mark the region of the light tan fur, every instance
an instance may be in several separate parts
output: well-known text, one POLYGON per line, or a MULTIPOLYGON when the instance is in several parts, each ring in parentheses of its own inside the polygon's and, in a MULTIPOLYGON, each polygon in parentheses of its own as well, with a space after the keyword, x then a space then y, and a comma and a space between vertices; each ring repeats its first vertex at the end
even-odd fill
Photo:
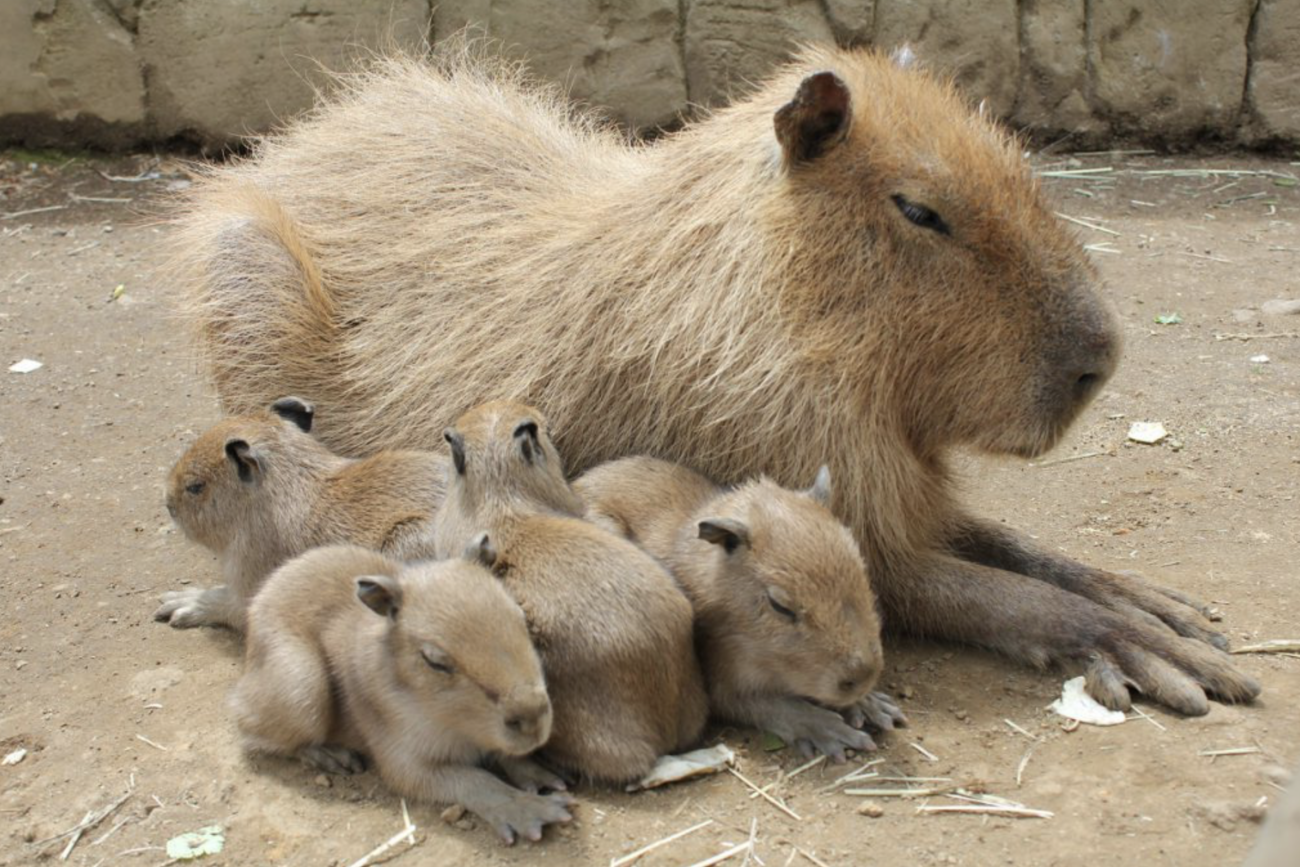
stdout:
POLYGON ((872 691, 883 665, 875 600, 858 547, 850 532, 824 507, 831 490, 828 472, 808 491, 792 491, 762 477, 727 491, 690 469, 645 456, 600 465, 575 481, 572 487, 587 505, 587 519, 621 532, 669 568, 692 602, 696 618, 697 648, 714 716, 768 730, 809 753, 817 749, 843 762, 846 749, 875 749, 871 737, 858 729, 866 721, 879 730, 891 729, 904 718, 888 696, 872 691), (850 717, 848 723, 828 708, 842 709, 850 717))
POLYGON ((455 552, 474 534, 485 529, 496 547, 498 575, 524 609, 546 672, 556 718, 544 755, 553 763, 605 783, 630 783, 646 774, 660 755, 688 748, 698 740, 707 720, 708 702, 693 646, 691 605, 664 568, 632 543, 579 518, 584 508, 565 480, 562 462, 548 436, 545 418, 533 407, 501 400, 484 404, 459 417, 446 434, 454 452, 444 504, 436 520, 439 554, 455 552))
POLYGON ((544 824, 569 821, 567 795, 536 795, 538 785, 564 789, 562 781, 523 757, 540 747, 550 734, 552 714, 540 661, 530 641, 523 613, 486 568, 493 561, 476 541, 461 558, 408 565, 356 545, 317 548, 285 564, 270 577, 249 608, 245 673, 228 700, 247 750, 296 757, 325 770, 348 773, 363 769, 368 756, 386 783, 398 794, 434 803, 458 803, 482 817, 510 843, 518 835, 538 840, 544 824), (498 778, 482 766, 494 763, 522 791, 498 778))
POLYGON ((290 391, 338 408, 321 426, 322 439, 348 454, 389 446, 428 447, 454 415, 488 397, 516 397, 546 407, 573 470, 638 453, 684 463, 728 485, 764 472, 780 484, 798 484, 826 459, 837 482, 833 508, 861 544, 888 625, 998 649, 1033 664, 1101 658, 1088 672, 1092 692, 1114 706, 1128 706, 1130 685, 1189 714, 1207 710, 1206 693, 1228 700, 1250 699, 1259 686, 1202 643, 1225 643, 1196 608, 1144 583, 1072 562, 967 513, 955 500, 947 462, 953 447, 1029 457, 1050 448, 1115 369, 1120 338, 1088 258, 1045 201, 1015 140, 965 103, 951 85, 870 52, 811 47, 744 100, 651 145, 633 146, 516 70, 461 49, 431 62, 389 58, 344 81, 337 95, 237 164, 212 169, 175 222, 179 281, 226 407, 242 412, 290 391))
POLYGON ((307 416, 300 423, 271 409, 224 420, 202 434, 171 469, 167 485, 167 508, 186 536, 217 554, 225 584, 166 593, 155 617, 179 628, 217 624, 241 630, 246 606, 263 579, 280 564, 313 547, 334 543, 354 543, 404 559, 433 556, 433 517, 444 493, 445 459, 433 451, 386 450, 360 460, 337 456, 299 425, 312 425, 310 404, 287 397, 275 405, 288 404, 307 416))

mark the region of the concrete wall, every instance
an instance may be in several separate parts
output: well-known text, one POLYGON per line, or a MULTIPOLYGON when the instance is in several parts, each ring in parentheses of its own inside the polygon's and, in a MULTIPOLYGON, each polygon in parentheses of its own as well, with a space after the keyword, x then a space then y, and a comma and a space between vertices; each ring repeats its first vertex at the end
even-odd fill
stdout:
POLYGON ((345 68, 351 58, 385 41, 408 48, 444 37, 467 24, 477 25, 544 76, 565 82, 575 97, 602 107, 621 122, 640 129, 673 125, 696 104, 717 104, 759 78, 800 40, 891 48, 907 42, 924 63, 953 74, 966 90, 1012 123, 1050 138, 1073 132, 1072 145, 1094 145, 1119 140, 1157 144, 1300 145, 1300 0, 441 0, 0 0, 0 144, 118 147, 182 140, 220 148, 306 108, 325 79, 320 67, 345 68))

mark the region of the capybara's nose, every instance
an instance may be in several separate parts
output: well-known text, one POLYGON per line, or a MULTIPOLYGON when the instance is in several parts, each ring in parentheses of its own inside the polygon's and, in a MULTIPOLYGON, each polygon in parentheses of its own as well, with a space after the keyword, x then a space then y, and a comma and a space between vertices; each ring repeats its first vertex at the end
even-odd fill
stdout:
POLYGON ((1110 311, 1099 305, 1085 313, 1074 330, 1066 336, 1060 366, 1061 385, 1071 408, 1076 409, 1094 398, 1115 370, 1119 353, 1118 330, 1110 311))
POLYGON ((873 683, 877 674, 876 667, 870 663, 859 659, 852 662, 851 666, 839 681, 838 688, 846 697, 852 697, 873 683))
POLYGON ((506 716, 504 722, 507 729, 520 737, 544 739, 549 735, 548 731, 551 709, 549 700, 543 694, 540 698, 536 698, 516 704, 506 716))

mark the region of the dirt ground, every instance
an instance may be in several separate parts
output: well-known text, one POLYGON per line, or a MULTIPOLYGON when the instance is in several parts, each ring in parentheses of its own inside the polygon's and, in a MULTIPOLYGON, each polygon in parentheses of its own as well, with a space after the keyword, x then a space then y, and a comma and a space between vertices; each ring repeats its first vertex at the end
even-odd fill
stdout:
MULTIPOLYGON (((154 275, 163 228, 148 215, 184 177, 173 162, 143 156, 106 161, 13 153, 0 164, 0 362, 36 359, 45 365, 27 375, 0 370, 0 755, 26 747, 23 761, 0 768, 0 865, 56 860, 67 839, 36 846, 131 791, 122 806, 81 837, 67 861, 78 866, 165 864, 167 839, 215 823, 226 828, 226 848, 212 864, 349 864, 401 829, 400 804, 371 774, 330 780, 291 763, 242 757, 222 702, 240 667, 240 642, 224 631, 175 631, 151 621, 158 595, 181 584, 214 582, 214 560, 173 529, 161 500, 164 473, 193 436, 219 417, 214 395, 169 311, 170 289, 154 275)), ((1061 211, 1104 229, 1081 227, 1123 320, 1127 346, 1121 371, 1062 446, 1038 464, 964 460, 968 499, 1050 545, 1102 567, 1139 570, 1216 604, 1233 643, 1300 636, 1300 315, 1262 314, 1266 300, 1300 297, 1300 187, 1273 176, 1140 174, 1147 171, 1237 169, 1300 175, 1298 164, 1244 155, 1199 159, 1115 154, 1039 161, 1049 169, 1113 168, 1045 182, 1061 211), (1155 447, 1125 442, 1133 421, 1161 421, 1171 436, 1155 447)), ((951 798, 876 799, 883 816, 857 813, 863 798, 820 791, 845 770, 820 764, 777 790, 796 821, 726 774, 643 795, 582 789, 575 826, 509 850, 472 818, 446 824, 438 806, 411 804, 418 845, 399 848, 398 864, 599 864, 709 819, 712 823, 642 859, 641 865, 692 865, 754 836, 752 864, 1062 865, 1240 863, 1286 773, 1300 758, 1300 656, 1238 656, 1265 689, 1253 707, 1215 707, 1206 718, 1182 719, 1145 704, 1151 719, 1067 732, 1046 708, 1069 672, 1038 673, 972 649, 902 639, 891 641, 884 687, 900 697, 913 726, 883 741, 878 772, 948 778, 1052 813, 1050 819, 919 813, 918 804, 956 804, 951 798), (1207 758, 1201 751, 1251 747, 1247 754, 1207 758)), ((768 752, 750 731, 721 730, 746 777, 763 786, 803 763, 791 750, 768 752)))

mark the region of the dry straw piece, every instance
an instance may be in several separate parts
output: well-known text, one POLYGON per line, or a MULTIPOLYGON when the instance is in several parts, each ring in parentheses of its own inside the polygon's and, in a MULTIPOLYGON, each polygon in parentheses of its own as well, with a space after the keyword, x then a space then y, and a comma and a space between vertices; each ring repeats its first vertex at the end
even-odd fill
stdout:
POLYGON ((415 838, 416 827, 410 818, 407 806, 406 800, 402 799, 401 803, 404 825, 403 829, 393 836, 350 865, 348 867, 367 867, 374 864, 393 848, 406 840, 413 848, 419 841, 415 838))
POLYGON ((715 823, 711 818, 688 828, 653 842, 627 855, 611 860, 608 867, 623 867, 634 862, 648 853, 678 840, 715 823))
POLYGON ((1261 653, 1281 653, 1300 652, 1300 639, 1276 639, 1244 646, 1229 651, 1234 654, 1261 653))

